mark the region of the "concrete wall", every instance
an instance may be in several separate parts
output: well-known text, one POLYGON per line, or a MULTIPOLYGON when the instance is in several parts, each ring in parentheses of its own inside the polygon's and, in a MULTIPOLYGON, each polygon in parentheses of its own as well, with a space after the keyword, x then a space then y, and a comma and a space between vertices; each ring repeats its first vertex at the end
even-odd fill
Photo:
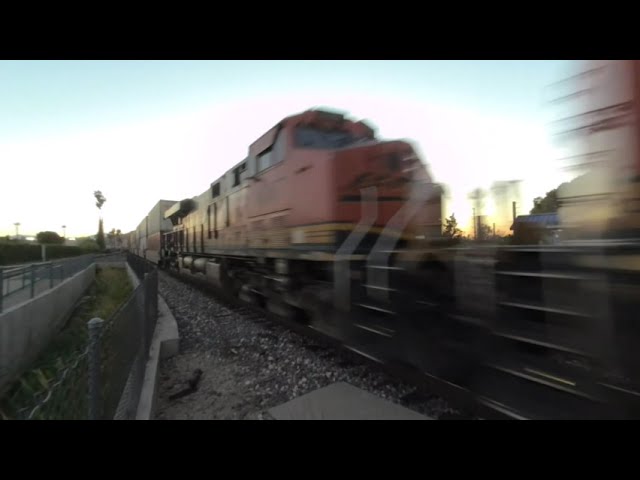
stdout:
MULTIPOLYGON (((114 258, 109 261, 98 261, 85 270, 66 280, 56 287, 36 297, 30 301, 6 310, 0 317, 0 395, 4 392, 11 382, 35 361, 54 335, 62 328, 81 297, 94 280, 96 268, 124 268, 134 289, 139 286, 140 282, 128 263, 114 258)), ((138 405, 128 405, 127 391, 133 386, 133 378, 141 373, 133 370, 142 365, 135 361, 116 414, 116 419, 152 419, 155 403, 157 376, 160 359, 176 355, 179 349, 179 335, 176 321, 165 302, 159 296, 159 319, 155 329, 150 352, 140 353, 147 357, 143 385, 138 405)))
POLYGON ((0 316, 0 395, 10 382, 33 362, 47 345, 55 333, 61 329, 72 312, 77 302, 95 279, 96 263, 86 269, 67 279, 55 287, 22 304, 7 309, 0 316))
POLYGON ((126 267, 129 279, 131 283, 134 290, 139 286, 140 282, 137 276, 128 263, 125 262, 124 265, 126 267))
POLYGON ((155 412, 159 366, 162 359, 169 358, 178 354, 180 346, 179 344, 180 340, 177 323, 170 309, 162 297, 158 296, 158 317, 156 327, 153 336, 149 354, 146 365, 144 379, 136 414, 136 420, 152 420, 155 416, 155 412))

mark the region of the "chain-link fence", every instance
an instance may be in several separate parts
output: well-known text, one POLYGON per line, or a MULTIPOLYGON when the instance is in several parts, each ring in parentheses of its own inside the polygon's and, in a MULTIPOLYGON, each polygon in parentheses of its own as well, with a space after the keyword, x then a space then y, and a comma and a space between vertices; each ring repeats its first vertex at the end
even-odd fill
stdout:
POLYGON ((149 261, 141 257, 128 252, 126 257, 128 263, 139 279, 143 279, 145 274, 156 270, 156 265, 149 261))
MULTIPOLYGON (((101 369, 96 374, 101 380, 91 382, 96 393, 90 396, 100 404, 94 405, 96 419, 134 419, 144 378, 144 373, 157 316, 157 271, 149 268, 149 272, 144 274, 140 284, 128 300, 108 322, 94 328, 102 331, 98 346, 89 350, 99 356, 101 369)), ((98 361, 91 353, 90 358, 91 365, 97 365, 98 361)))
POLYGON ((23 379, 18 394, 18 398, 11 403, 24 404, 13 412, 2 412, 3 419, 30 420, 81 420, 87 418, 88 401, 87 390, 88 358, 89 349, 88 345, 83 352, 79 352, 75 357, 65 365, 59 365, 60 369, 55 378, 48 379, 45 371, 39 370, 29 372, 31 376, 39 377, 41 384, 30 380, 34 379, 23 379), (41 387, 37 391, 33 384, 41 387))
POLYGON ((109 319, 92 318, 81 333, 84 337, 81 343, 85 345, 84 349, 71 357, 66 365, 58 364, 55 378, 47 378, 47 373, 40 370, 28 373, 33 377, 30 382, 22 381, 21 393, 24 397, 16 401, 25 406, 15 409, 10 417, 0 411, 2 417, 20 419, 134 419, 142 388, 146 364, 158 313, 158 275, 154 265, 147 261, 129 254, 126 260, 141 281, 128 298, 109 319), (35 391, 33 384, 44 387, 35 391))

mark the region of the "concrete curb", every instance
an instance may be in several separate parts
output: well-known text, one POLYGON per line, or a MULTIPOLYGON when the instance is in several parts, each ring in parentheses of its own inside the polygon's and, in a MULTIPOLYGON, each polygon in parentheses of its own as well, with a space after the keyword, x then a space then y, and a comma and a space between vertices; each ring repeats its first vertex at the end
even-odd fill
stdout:
POLYGON ((160 360, 171 357, 179 353, 179 333, 176 321, 168 306, 162 297, 158 294, 158 317, 156 327, 154 332, 150 349, 149 356, 145 370, 145 374, 136 415, 136 420, 150 420, 154 418, 156 396, 157 380, 160 360))
POLYGON ((428 417, 398 404, 385 399, 345 382, 337 382, 305 394, 268 410, 268 414, 277 420, 433 420, 428 417))

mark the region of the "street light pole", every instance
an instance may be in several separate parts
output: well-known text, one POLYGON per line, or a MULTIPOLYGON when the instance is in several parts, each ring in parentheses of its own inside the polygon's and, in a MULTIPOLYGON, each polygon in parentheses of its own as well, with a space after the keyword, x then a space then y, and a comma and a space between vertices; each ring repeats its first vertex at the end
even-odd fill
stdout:
POLYGON ((19 226, 22 225, 18 222, 16 222, 17 223, 14 223, 15 228, 16 226, 16 240, 19 236, 19 226))
POLYGON ((476 240, 478 239, 477 228, 477 223, 476 210, 477 209, 473 208, 473 221, 474 235, 474 239, 476 240))
POLYGON ((66 225, 64 225, 62 226, 63 230, 63 238, 66 239, 66 225))

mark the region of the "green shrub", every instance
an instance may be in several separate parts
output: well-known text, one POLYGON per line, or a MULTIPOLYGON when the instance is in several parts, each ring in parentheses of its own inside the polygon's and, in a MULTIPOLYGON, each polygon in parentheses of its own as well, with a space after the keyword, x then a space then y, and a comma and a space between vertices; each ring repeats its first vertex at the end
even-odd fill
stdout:
MULTIPOLYGON (((42 259, 41 245, 37 244, 22 244, 0 243, 0 265, 9 265, 30 262, 40 262, 42 259)), ((97 246, 90 245, 76 246, 54 245, 46 245, 46 256, 47 260, 53 260, 77 256, 97 252, 97 246)))
POLYGON ((34 244, 16 244, 4 243, 0 245, 0 265, 12 264, 26 262, 37 262, 41 260, 41 249, 40 245, 34 244))
POLYGON ((37 241, 42 244, 55 244, 59 245, 63 244, 65 240, 58 233, 51 231, 42 231, 44 232, 39 232, 36 236, 37 241))

